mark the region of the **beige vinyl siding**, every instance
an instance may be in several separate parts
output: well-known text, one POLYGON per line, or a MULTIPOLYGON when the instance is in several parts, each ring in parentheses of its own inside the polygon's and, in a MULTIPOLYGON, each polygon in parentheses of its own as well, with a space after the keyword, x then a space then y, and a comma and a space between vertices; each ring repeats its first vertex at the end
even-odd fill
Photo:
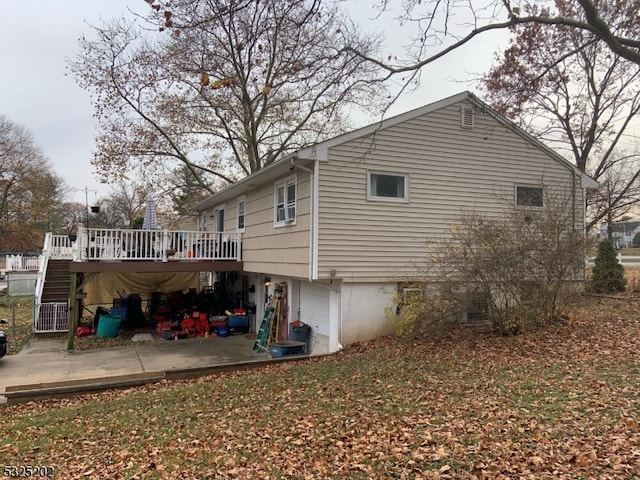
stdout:
MULTIPOLYGON (((243 250, 244 270, 248 272, 266 273, 307 278, 309 273, 310 179, 308 173, 298 170, 295 174, 297 179, 296 192, 296 224, 274 227, 274 189, 277 182, 292 175, 286 175, 276 181, 267 183, 244 193, 246 199, 245 210, 245 231, 243 235, 243 250)), ((235 231, 237 222, 237 203, 235 198, 232 202, 227 202, 233 209, 233 214, 229 208, 228 226, 235 231)))
MULTIPOLYGON (((463 212, 474 210, 498 215, 504 207, 503 198, 515 203, 515 186, 519 184, 535 186, 544 184, 546 188, 561 186, 563 192, 570 193, 573 175, 570 170, 486 114, 476 111, 474 129, 460 128, 460 105, 453 105, 377 132, 373 136, 352 141, 333 148, 329 151, 329 161, 320 163, 319 188, 318 277, 328 279, 330 270, 335 270, 335 276, 350 281, 382 281, 402 278, 415 272, 415 264, 424 259, 430 245, 438 241, 463 212), (408 175, 408 202, 367 200, 368 170, 408 175)), ((581 192, 577 193, 576 227, 582 229, 581 192)))

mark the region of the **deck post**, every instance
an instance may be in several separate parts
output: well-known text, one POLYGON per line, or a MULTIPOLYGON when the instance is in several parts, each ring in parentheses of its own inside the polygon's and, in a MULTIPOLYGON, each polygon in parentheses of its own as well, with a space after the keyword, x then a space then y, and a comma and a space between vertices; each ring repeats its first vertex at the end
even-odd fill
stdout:
POLYGON ((78 274, 72 272, 70 275, 70 289, 69 294, 68 317, 68 324, 69 326, 67 342, 67 352, 74 352, 74 342, 77 325, 77 287, 78 283, 77 282, 78 274))

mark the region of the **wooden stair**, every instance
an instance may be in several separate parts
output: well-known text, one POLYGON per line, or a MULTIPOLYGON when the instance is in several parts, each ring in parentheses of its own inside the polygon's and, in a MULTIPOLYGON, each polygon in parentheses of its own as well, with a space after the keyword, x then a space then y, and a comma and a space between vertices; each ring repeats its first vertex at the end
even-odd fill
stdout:
POLYGON ((68 259, 49 259, 41 297, 39 302, 38 317, 35 322, 34 329, 34 334, 47 333, 55 333, 68 331, 69 327, 68 308, 68 303, 70 288, 70 276, 69 267, 72 260, 68 259))
POLYGON ((43 291, 41 299, 41 303, 65 303, 69 300, 70 284, 70 275, 69 271, 70 259, 60 260, 49 259, 45 278, 43 291))

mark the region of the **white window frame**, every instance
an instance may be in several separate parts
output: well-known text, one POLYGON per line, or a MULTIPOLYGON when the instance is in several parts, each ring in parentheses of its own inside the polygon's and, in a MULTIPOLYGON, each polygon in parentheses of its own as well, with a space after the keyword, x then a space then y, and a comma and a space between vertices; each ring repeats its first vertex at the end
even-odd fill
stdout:
POLYGON ((373 201, 397 202, 404 203, 409 203, 409 175, 405 173, 371 170, 367 170, 367 199, 373 201), (372 183, 373 175, 380 175, 396 177, 402 177, 404 180, 404 197, 397 197, 377 196, 372 193, 372 183))
POLYGON ((213 223, 212 228, 214 232, 225 232, 226 216, 226 204, 215 206, 214 210, 214 214, 212 215, 213 223), (222 219, 222 230, 218 230, 217 228, 220 221, 219 216, 221 211, 223 216, 222 219))
POLYGON ((198 227, 199 231, 206 231, 208 224, 208 216, 209 216, 208 212, 202 212, 199 219, 199 223, 198 227))
POLYGON ((236 227, 238 232, 244 232, 246 227, 246 197, 242 196, 237 198, 236 221, 236 227), (242 227, 240 224, 240 220, 242 217, 242 227), (242 206, 242 214, 241 211, 241 204, 242 206))
POLYGON ((545 207, 544 196, 544 187, 540 185, 516 184, 514 188, 515 201, 515 205, 519 207, 530 208, 536 208, 540 209, 545 207), (519 197, 518 193, 521 188, 540 190, 542 205, 535 205, 519 204, 519 197))
POLYGON ((297 174, 296 174, 274 184, 274 227, 281 227, 291 225, 295 225, 297 222, 297 199, 298 193, 297 174), (294 192, 293 199, 289 198, 290 187, 294 187, 294 192), (283 193, 282 202, 279 201, 279 190, 283 188, 283 193), (282 212, 282 216, 279 216, 280 209, 282 212))

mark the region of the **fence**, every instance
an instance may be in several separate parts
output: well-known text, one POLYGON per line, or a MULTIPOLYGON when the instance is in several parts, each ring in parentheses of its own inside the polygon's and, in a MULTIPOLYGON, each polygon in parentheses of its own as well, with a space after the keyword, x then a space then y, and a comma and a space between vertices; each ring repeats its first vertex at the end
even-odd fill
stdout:
POLYGON ((35 303, 34 308, 34 333, 59 332, 68 331, 69 327, 68 307, 67 303, 47 303, 43 304, 39 303, 35 303))
MULTIPOLYGON (((624 255, 619 252, 617 255, 618 262, 625 267, 640 267, 640 256, 624 255)), ((595 257, 591 257, 587 259, 587 266, 593 266, 595 262, 595 257)))
POLYGON ((40 266, 40 256, 7 255, 5 257, 5 269, 7 272, 18 271, 38 271, 40 266))

